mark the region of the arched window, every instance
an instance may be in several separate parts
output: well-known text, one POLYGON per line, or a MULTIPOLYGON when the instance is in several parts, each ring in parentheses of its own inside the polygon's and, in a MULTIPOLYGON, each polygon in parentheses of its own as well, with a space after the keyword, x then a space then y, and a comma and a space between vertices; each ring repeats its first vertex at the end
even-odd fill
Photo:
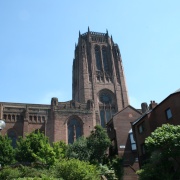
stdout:
POLYGON ((109 71, 109 67, 108 63, 107 52, 106 47, 103 47, 102 51, 103 61, 104 67, 104 69, 107 73, 109 71))
POLYGON ((68 143, 72 143, 71 144, 77 139, 81 136, 82 136, 82 131, 83 133, 82 128, 82 122, 79 120, 75 118, 71 119, 70 119, 67 125, 68 125, 68 143))
POLYGON ((12 115, 12 120, 16 121, 15 120, 15 115, 12 115))
POLYGON ((16 144, 17 136, 14 130, 12 129, 10 129, 7 134, 8 136, 12 141, 12 143, 11 143, 14 149, 16 146, 16 144))
POLYGON ((106 89, 99 91, 99 109, 100 113, 101 125, 102 127, 106 127, 107 122, 111 119, 112 115, 116 113, 115 106, 116 108, 116 105, 114 101, 114 94, 110 91, 106 89))
POLYGON ((105 104, 111 104, 112 102, 112 98, 110 93, 106 92, 102 92, 101 94, 100 92, 100 101, 105 104))
POLYGON ((3 120, 4 118, 6 121, 7 115, 5 113, 3 116, 3 120))
POLYGON ((99 46, 98 48, 96 45, 95 50, 96 64, 96 66, 97 70, 101 71, 102 70, 101 59, 99 46))
POLYGON ((11 120, 11 115, 8 115, 8 120, 11 120))

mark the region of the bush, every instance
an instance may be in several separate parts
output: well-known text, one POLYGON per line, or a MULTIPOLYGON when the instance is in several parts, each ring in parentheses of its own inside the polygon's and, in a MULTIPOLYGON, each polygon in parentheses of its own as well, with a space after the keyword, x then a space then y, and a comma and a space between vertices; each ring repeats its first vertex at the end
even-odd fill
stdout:
POLYGON ((53 167, 54 171, 54 177, 58 178, 62 178, 65 180, 99 180, 100 178, 98 171, 96 167, 97 166, 91 165, 89 163, 75 159, 66 160, 64 159, 53 167))
POLYGON ((20 175, 21 175, 19 170, 17 168, 13 169, 9 167, 5 167, 4 169, 0 171, 0 179, 3 180, 7 180, 18 179, 16 178, 20 177, 20 175))
POLYGON ((47 169, 28 167, 30 166, 24 166, 20 165, 19 167, 6 167, 0 171, 0 179, 3 180, 21 179, 42 179, 47 180, 45 179, 49 180, 50 178, 53 179, 52 172, 47 169))

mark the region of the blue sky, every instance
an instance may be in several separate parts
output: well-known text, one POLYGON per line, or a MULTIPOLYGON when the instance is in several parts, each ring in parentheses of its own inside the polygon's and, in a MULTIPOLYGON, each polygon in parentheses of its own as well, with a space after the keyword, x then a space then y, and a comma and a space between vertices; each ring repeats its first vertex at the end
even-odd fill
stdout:
POLYGON ((131 106, 139 108, 142 102, 149 102, 153 100, 160 102, 170 94, 179 88, 180 66, 180 0, 153 0, 149 1, 139 0, 129 0, 125 1, 119 0, 96 0, 86 1, 80 0, 72 1, 68 0, 64 1, 56 0, 0 0, 0 102, 9 102, 49 104, 52 97, 58 97, 59 101, 67 101, 72 99, 72 66, 75 44, 78 40, 79 31, 84 34, 89 26, 91 31, 100 32, 104 32, 108 29, 109 34, 113 36, 113 40, 118 44, 121 52, 131 106))

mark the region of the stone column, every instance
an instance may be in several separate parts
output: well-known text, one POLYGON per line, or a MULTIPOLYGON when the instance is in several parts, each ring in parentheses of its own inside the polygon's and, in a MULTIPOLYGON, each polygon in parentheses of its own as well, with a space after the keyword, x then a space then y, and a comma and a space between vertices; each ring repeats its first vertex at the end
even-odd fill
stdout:
POLYGON ((27 132, 28 134, 28 128, 29 122, 28 124, 29 117, 29 113, 28 108, 26 105, 25 115, 24 116, 23 129, 23 136, 24 138, 27 132))
POLYGON ((0 104, 0 119, 3 119, 3 104, 0 104))

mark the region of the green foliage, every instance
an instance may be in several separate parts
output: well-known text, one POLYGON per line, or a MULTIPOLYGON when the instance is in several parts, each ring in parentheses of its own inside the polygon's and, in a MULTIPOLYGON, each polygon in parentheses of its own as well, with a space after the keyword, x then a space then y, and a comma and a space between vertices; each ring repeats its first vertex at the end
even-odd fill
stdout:
POLYGON ((110 164, 112 168, 113 169, 114 169, 115 174, 118 179, 118 180, 122 179, 124 173, 123 170, 123 159, 118 157, 119 156, 116 156, 112 158, 110 162, 112 162, 110 164))
POLYGON ((91 152, 90 159, 91 162, 95 161, 102 162, 102 160, 105 154, 107 149, 111 144, 111 143, 106 131, 101 126, 97 125, 96 127, 95 125, 95 130, 91 132, 90 136, 87 139, 87 147, 90 151, 91 152))
POLYGON ((155 179, 159 180, 164 179, 177 179, 180 175, 180 126, 175 126, 167 124, 165 124, 158 128, 145 140, 145 144, 150 157, 148 162, 142 168, 142 169, 137 172, 140 176, 141 180, 155 179))
POLYGON ((87 139, 83 137, 81 137, 77 139, 73 144, 69 144, 68 146, 67 153, 67 157, 70 158, 74 158, 85 161, 89 161, 91 152, 90 153, 90 149, 87 148, 87 139))
POLYGON ((76 159, 72 159, 68 160, 64 159, 52 166, 48 169, 47 168, 43 168, 24 166, 20 165, 19 167, 6 167, 0 171, 0 180, 23 179, 21 180, 30 179, 39 180, 37 179, 46 180, 51 180, 55 179, 64 180, 77 180, 81 179, 88 180, 96 180, 100 179, 99 172, 96 167, 97 166, 91 165, 87 162, 80 161, 76 159))
POLYGON ((59 142, 54 142, 52 148, 53 146, 53 150, 55 153, 56 159, 61 160, 59 159, 65 158, 67 149, 68 146, 63 142, 61 141, 59 142))
POLYGON ((108 180, 112 180, 116 179, 116 176, 114 170, 109 168, 107 165, 104 165, 100 164, 98 168, 100 171, 101 177, 102 175, 105 176, 108 180))
POLYGON ((176 176, 175 174, 171 172, 171 173, 169 172, 173 169, 169 169, 169 164, 168 160, 165 161, 158 164, 154 163, 155 162, 151 161, 143 166, 143 168, 137 171, 137 173, 139 176, 139 180, 153 180, 151 179, 158 180, 163 180, 161 179, 170 180, 174 180, 176 176))
POLYGON ((110 157, 106 156, 108 157, 103 158, 103 164, 109 168, 109 170, 113 170, 113 171, 115 175, 116 179, 121 180, 123 177, 124 172, 123 167, 123 159, 117 156, 110 157))
POLYGON ((100 179, 100 174, 102 174, 109 179, 115 179, 116 170, 114 167, 113 162, 110 166, 104 165, 97 165, 97 166, 90 164, 95 162, 98 164, 103 161, 106 151, 110 144, 110 141, 105 130, 100 126, 96 126, 94 132, 93 130, 88 138, 81 137, 76 141, 74 143, 67 146, 64 142, 56 142, 50 145, 47 137, 43 134, 39 132, 29 134, 24 138, 20 137, 17 143, 16 149, 14 150, 11 145, 11 141, 6 137, 0 137, 0 148, 2 149, 0 158, 2 165, 7 165, 13 162, 15 156, 17 162, 31 165, 31 167, 24 166, 16 164, 17 167, 6 167, 0 171, 0 179, 32 179, 36 180, 41 179, 48 180, 48 179, 75 180, 83 179, 86 180, 93 180, 100 179), (67 155, 69 159, 65 159, 67 155))
POLYGON ((157 151, 161 152, 161 155, 165 157, 171 157, 176 158, 180 157, 180 126, 175 126, 167 124, 164 124, 162 127, 158 128, 146 139, 145 143, 148 151, 150 152, 157 151))
POLYGON ((36 133, 32 133, 28 135, 26 135, 26 138, 20 138, 18 142, 17 141, 16 156, 16 160, 19 162, 38 162, 44 164, 51 165, 55 163, 56 154, 53 150, 53 149, 50 145, 47 137, 45 137, 43 133, 38 132, 36 133))
POLYGON ((12 146, 11 145, 11 140, 6 136, 0 136, 0 162, 1 166, 8 165, 12 163, 13 161, 14 163, 14 150, 12 146))
POLYGON ((13 168, 5 167, 4 169, 0 171, 0 179, 3 180, 7 180, 18 179, 16 178, 20 177, 21 174, 20 173, 18 169, 16 167, 15 169, 13 168))
POLYGON ((0 172, 0 179, 3 180, 21 179, 39 179, 43 180, 41 179, 47 180, 51 179, 53 180, 53 178, 50 171, 44 168, 44 169, 39 168, 35 168, 24 166, 21 166, 17 167, 6 167, 2 170, 0 172))
POLYGON ((62 178, 65 180, 98 180, 100 179, 96 166, 92 165, 91 165, 87 162, 81 161, 77 159, 68 159, 70 160, 63 159, 63 160, 54 166, 54 177, 58 178, 62 178))

